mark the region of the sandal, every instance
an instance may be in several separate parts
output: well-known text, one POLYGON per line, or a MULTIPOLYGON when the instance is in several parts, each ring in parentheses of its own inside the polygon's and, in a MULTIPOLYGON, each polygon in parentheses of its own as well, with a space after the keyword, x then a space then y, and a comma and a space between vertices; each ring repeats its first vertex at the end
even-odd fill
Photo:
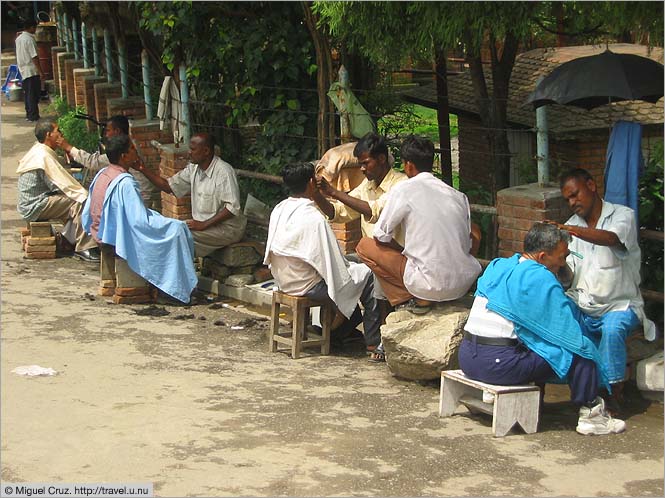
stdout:
POLYGON ((428 313, 432 307, 432 302, 425 301, 412 298, 406 302, 396 306, 396 311, 405 310, 417 315, 422 315, 428 313))
MULTIPOLYGON (((378 363, 385 362, 385 352, 382 344, 381 343, 375 347, 373 351, 371 351, 368 360, 369 362, 378 363)), ((368 349, 369 351, 369 346, 368 349)))
POLYGON ((376 363, 381 363, 386 361, 385 358, 385 353, 382 351, 376 351, 376 349, 373 353, 372 351, 368 360, 369 362, 376 363))

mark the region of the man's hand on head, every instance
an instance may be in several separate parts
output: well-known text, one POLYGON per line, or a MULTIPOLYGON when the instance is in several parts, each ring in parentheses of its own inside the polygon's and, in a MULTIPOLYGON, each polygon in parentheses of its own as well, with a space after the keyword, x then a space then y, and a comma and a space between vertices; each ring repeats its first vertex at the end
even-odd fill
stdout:
POLYGON ((207 227, 205 223, 201 221, 190 219, 185 221, 188 227, 191 231, 202 231, 206 229, 207 227))
POLYGON ((324 195, 328 197, 333 197, 336 190, 326 179, 325 177, 321 176, 316 176, 316 185, 318 190, 324 195))

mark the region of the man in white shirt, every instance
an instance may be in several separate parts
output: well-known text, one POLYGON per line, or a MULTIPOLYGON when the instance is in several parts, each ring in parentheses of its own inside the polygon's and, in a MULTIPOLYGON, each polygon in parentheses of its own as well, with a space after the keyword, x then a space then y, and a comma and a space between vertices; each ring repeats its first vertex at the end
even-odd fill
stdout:
POLYGON ((331 300, 346 318, 351 318, 360 299, 365 309, 363 321, 366 338, 378 336, 378 321, 375 316, 370 316, 369 310, 375 310, 372 273, 366 265, 347 261, 341 251, 330 226, 317 208, 313 198, 317 191, 313 165, 308 163, 285 166, 282 175, 291 196, 278 204, 271 213, 264 263, 270 265, 271 271, 281 291, 291 295, 309 297, 320 301, 331 300))
POLYGON ((401 147, 401 157, 408 180, 397 184, 387 195, 386 203, 374 229, 374 238, 364 237, 359 243, 356 250, 361 259, 370 267, 379 280, 389 302, 393 306, 405 303, 405 308, 415 313, 427 312, 433 302, 454 300, 463 296, 474 283, 481 270, 479 262, 470 254, 472 242, 469 204, 465 195, 432 176, 434 149, 432 141, 411 135, 405 139, 401 147), (405 235, 404 246, 395 241, 395 235, 400 228, 405 235))
POLYGON ((552 224, 535 223, 524 239, 524 251, 509 258, 497 258, 491 262, 479 280, 475 299, 465 329, 458 356, 461 369, 470 378, 491 384, 504 385, 518 385, 534 382, 543 384, 558 377, 569 384, 573 403, 579 406, 578 432, 585 435, 618 433, 625 430, 625 422, 610 417, 598 392, 600 385, 609 386, 608 377, 598 350, 585 334, 589 322, 565 293, 556 276, 566 264, 570 235, 552 224))
POLYGON ((193 136, 190 141, 190 163, 182 170, 167 180, 148 169, 141 163, 138 168, 158 189, 178 197, 183 197, 191 193, 192 220, 185 220, 194 238, 196 257, 203 257, 218 249, 240 241, 244 235, 247 221, 240 208, 240 196, 237 178, 232 166, 214 155, 214 139, 210 134, 202 133, 193 136))
POLYGON ((40 117, 38 104, 40 96, 43 73, 40 65, 34 33, 38 24, 32 19, 28 19, 24 24, 24 31, 15 39, 17 64, 22 78, 22 86, 24 94, 26 117, 27 121, 38 121, 40 117))
POLYGON ((18 179, 18 197, 17 210, 26 221, 44 221, 56 218, 66 225, 62 235, 74 246, 77 257, 85 261, 99 262, 99 253, 96 242, 84 231, 80 219, 82 206, 89 193, 68 173, 60 163, 55 151, 63 139, 56 122, 43 120, 38 122, 35 128, 35 135, 38 141, 20 161, 17 169, 18 179))
POLYGON ((613 412, 619 410, 627 359, 625 341, 630 332, 643 325, 645 337, 650 340, 656 339, 655 325, 644 315, 644 303, 639 289, 641 254, 634 211, 628 207, 604 201, 600 196, 593 178, 586 170, 578 168, 565 173, 560 178, 561 193, 575 213, 560 228, 567 230, 574 236, 570 246, 570 251, 580 254, 582 258, 568 257, 568 264, 573 272, 572 283, 567 293, 587 315, 600 319, 602 325, 591 336, 598 347, 608 372, 613 394, 609 404, 613 412))

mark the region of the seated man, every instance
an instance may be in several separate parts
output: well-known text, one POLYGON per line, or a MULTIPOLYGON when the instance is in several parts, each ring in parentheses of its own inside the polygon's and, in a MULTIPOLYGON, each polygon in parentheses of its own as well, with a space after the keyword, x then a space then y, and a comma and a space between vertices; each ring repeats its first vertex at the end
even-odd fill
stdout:
MULTIPOLYGON (((89 170, 93 175, 103 168, 109 166, 109 160, 106 154, 102 154, 98 151, 91 153, 75 147, 69 144, 64 137, 60 146, 68 155, 73 160, 89 170)), ((104 133, 106 139, 122 134, 129 135, 129 122, 127 117, 122 115, 114 115, 107 121, 104 133)), ((146 177, 138 171, 131 169, 129 172, 137 181, 139 185, 144 204, 149 205, 154 187, 146 177)))
POLYGON ((628 207, 607 202, 600 197, 595 182, 586 170, 574 169, 562 175, 560 181, 562 195, 568 202, 575 214, 559 227, 570 231, 574 236, 569 248, 583 258, 568 257, 568 263, 573 272, 572 283, 567 293, 585 314, 600 319, 600 327, 589 335, 599 349, 614 393, 607 406, 614 412, 618 412, 627 359, 625 341, 630 332, 643 325, 645 338, 655 340, 655 325, 644 315, 644 303, 639 289, 641 253, 638 240, 635 212, 628 207))
POLYGON ((434 144, 428 139, 411 136, 405 139, 401 148, 401 156, 408 179, 398 184, 388 193, 384 208, 374 229, 374 238, 363 237, 356 248, 359 257, 373 270, 392 307, 406 302, 405 308, 415 313, 427 312, 432 302, 447 301, 461 298, 474 283, 481 270, 479 262, 470 254, 472 243, 469 203, 465 195, 436 178, 431 173, 434 155, 434 144), (400 227, 405 235, 404 246, 396 242, 395 235, 400 227))
POLYGON ((342 253, 332 230, 312 199, 317 189, 314 174, 314 166, 310 163, 285 166, 282 174, 284 182, 291 196, 277 205, 271 213, 264 263, 270 265, 271 271, 281 291, 294 296, 304 296, 322 301, 331 300, 345 317, 350 318, 360 299, 365 309, 363 321, 366 336, 372 337, 378 334, 378 321, 376 316, 370 316, 377 311, 374 301, 371 270, 365 265, 347 261, 342 253))
POLYGON ((167 180, 148 169, 140 162, 137 166, 138 170, 146 176, 161 191, 181 197, 191 194, 192 212, 193 219, 185 221, 192 232, 197 257, 203 257, 218 249, 240 241, 244 235, 247 221, 240 208, 240 197, 237 179, 232 166, 214 155, 214 138, 205 132, 193 136, 190 141, 190 161, 184 169, 167 180))
POLYGON ((510 258, 497 258, 491 262, 478 282, 476 295, 465 330, 459 353, 460 367, 468 377, 487 383, 501 385, 517 385, 531 382, 544 383, 555 376, 568 382, 573 403, 580 406, 577 432, 585 435, 618 433, 625 430, 625 422, 608 416, 603 399, 598 396, 599 385, 609 385, 607 375, 596 346, 584 334, 585 322, 581 312, 566 295, 556 276, 567 261, 569 234, 550 224, 536 223, 525 236, 523 254, 516 254, 510 258))
POLYGON ((18 177, 18 197, 17 210, 27 222, 56 219, 66 225, 62 235, 75 249, 75 255, 84 261, 99 262, 99 252, 96 242, 86 234, 81 225, 80 216, 82 205, 89 193, 69 174, 61 164, 55 152, 63 138, 55 121, 41 120, 35 127, 35 135, 38 141, 20 161, 17 169, 18 177))
POLYGON ((129 268, 168 295, 185 303, 189 302, 191 293, 198 283, 193 263, 194 255, 193 240, 185 222, 165 217, 155 211, 144 208, 137 182, 128 173, 129 168, 137 165, 139 161, 135 148, 127 135, 118 135, 107 140, 106 151, 110 165, 99 172, 91 184, 91 195, 85 205, 82 217, 84 226, 97 242, 114 246, 116 254, 126 260, 129 268))

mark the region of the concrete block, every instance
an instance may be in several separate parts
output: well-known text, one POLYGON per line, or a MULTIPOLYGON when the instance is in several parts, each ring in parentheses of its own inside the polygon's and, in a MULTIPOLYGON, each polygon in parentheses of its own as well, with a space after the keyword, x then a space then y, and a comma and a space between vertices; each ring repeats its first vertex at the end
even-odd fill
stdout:
POLYGON ((117 287, 126 288, 148 287, 148 282, 130 268, 125 260, 116 256, 115 261, 117 287))

